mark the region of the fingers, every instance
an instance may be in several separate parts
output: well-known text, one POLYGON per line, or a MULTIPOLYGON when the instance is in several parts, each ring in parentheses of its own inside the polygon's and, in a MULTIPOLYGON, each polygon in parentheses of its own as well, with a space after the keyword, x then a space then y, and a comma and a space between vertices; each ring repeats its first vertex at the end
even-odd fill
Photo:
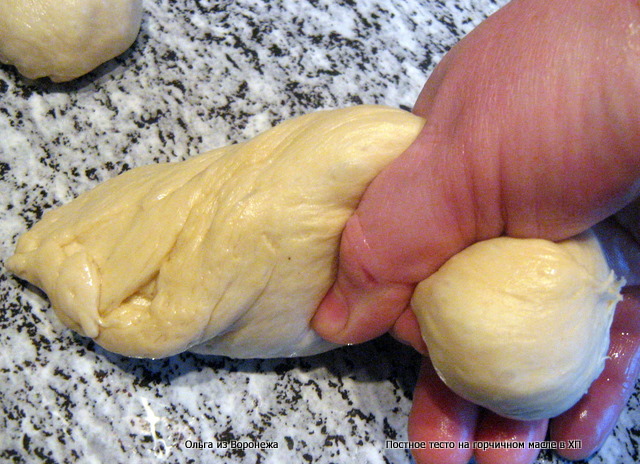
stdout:
POLYGON ((473 442, 475 427, 479 412, 479 407, 458 396, 446 387, 437 375, 429 360, 425 358, 422 364, 420 375, 414 392, 413 405, 409 418, 408 432, 410 441, 425 441, 428 445, 423 449, 416 449, 412 451, 417 464, 465 464, 471 459, 473 450, 456 446, 461 442, 473 442), (442 449, 432 448, 429 443, 454 442, 455 449, 442 449))
POLYGON ((581 449, 573 449, 557 450, 560 455, 573 460, 584 459, 599 449, 612 430, 621 412, 634 389, 635 382, 640 372, 640 287, 625 288, 623 301, 618 304, 612 328, 609 356, 602 374, 591 386, 588 393, 570 410, 553 420, 550 427, 552 440, 569 442, 575 440, 581 440, 581 449))
POLYGON ((549 420, 519 421, 502 417, 488 411, 485 411, 480 420, 475 438, 476 441, 525 443, 524 449, 513 448, 509 449, 488 448, 484 450, 480 449, 475 451, 475 457, 477 464, 529 464, 535 461, 539 451, 534 448, 530 449, 527 444, 533 441, 544 441, 549 420))
POLYGON ((394 323, 409 297, 411 293, 412 286, 388 284, 379 286, 354 284, 350 277, 343 274, 337 281, 325 297, 313 318, 311 324, 315 331, 324 338, 332 342, 340 344, 348 344, 361 343, 379 336, 388 331, 394 323))

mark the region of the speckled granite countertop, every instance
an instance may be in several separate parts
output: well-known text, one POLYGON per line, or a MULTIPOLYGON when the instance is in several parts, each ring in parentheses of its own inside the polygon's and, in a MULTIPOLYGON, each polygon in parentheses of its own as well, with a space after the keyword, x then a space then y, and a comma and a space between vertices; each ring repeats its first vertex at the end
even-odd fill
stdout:
MULTIPOLYGON (((305 0, 263 1, 146 0, 142 31, 132 49, 78 81, 63 85, 26 81, 10 67, 0 65, 0 261, 12 253, 16 238, 48 209, 133 166, 182 159, 206 150, 250 137, 284 119, 318 109, 372 102, 410 108, 426 78, 443 53, 504 1, 305 0)), ((0 279, 1 307, 0 316, 0 462, 102 463, 221 462, 407 463, 412 459, 405 451, 385 449, 385 439, 406 440, 406 425, 419 359, 412 351, 387 338, 305 359, 242 361, 186 354, 158 361, 128 359, 107 352, 60 326, 43 296, 1 269, 0 279), (257 440, 278 444, 276 449, 192 449, 189 443, 257 440)), ((640 410, 636 393, 615 432, 592 463, 628 463, 637 462, 640 410)), ((544 452, 538 462, 559 462, 551 453, 544 452)))

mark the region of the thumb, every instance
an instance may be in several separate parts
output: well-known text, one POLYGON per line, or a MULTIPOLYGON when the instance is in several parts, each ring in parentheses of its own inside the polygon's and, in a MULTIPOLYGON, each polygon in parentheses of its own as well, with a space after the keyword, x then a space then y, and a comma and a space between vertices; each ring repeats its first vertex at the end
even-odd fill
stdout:
POLYGON ((413 293, 413 285, 403 282, 383 281, 368 271, 369 265, 363 262, 372 255, 360 221, 360 216, 356 214, 350 218, 342 235, 340 256, 341 262, 335 283, 326 295, 312 321, 313 328, 322 336, 336 343, 346 344, 351 343, 360 343, 376 337, 388 331, 397 319, 413 293))
MULTIPOLYGON (((348 221, 342 235, 338 272, 335 283, 326 295, 312 321, 313 328, 323 337, 337 343, 360 343, 378 336, 392 328, 397 320, 413 322, 400 324, 396 328, 396 336, 409 342, 420 351, 424 351, 423 343, 411 313, 404 318, 399 317, 407 309, 415 284, 434 272, 452 255, 477 240, 475 225, 465 219, 473 216, 475 202, 470 199, 466 181, 462 180, 464 168, 462 163, 453 163, 445 156, 440 156, 439 151, 452 152, 448 145, 436 144, 427 128, 408 149, 374 180, 365 193, 356 211, 348 221)), ((482 223, 494 225, 483 232, 486 236, 500 235, 501 219, 497 216, 482 223)))

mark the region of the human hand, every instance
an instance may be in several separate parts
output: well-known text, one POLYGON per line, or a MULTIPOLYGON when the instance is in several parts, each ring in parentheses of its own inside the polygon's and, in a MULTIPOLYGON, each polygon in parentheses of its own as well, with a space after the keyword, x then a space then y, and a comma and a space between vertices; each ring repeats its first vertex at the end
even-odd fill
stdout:
MULTIPOLYGON (((584 231, 632 202, 640 193, 640 9, 634 2, 587 0, 513 0, 454 47, 433 72, 413 110, 427 120, 425 128, 413 145, 372 182, 343 233, 338 278, 313 319, 314 328, 327 339, 341 343, 358 343, 390 331, 425 354, 426 350, 408 303, 415 284, 436 271, 448 258, 474 242, 502 235, 560 240, 584 231)), ((410 429, 411 440, 439 440, 435 428, 461 440, 500 436, 504 439, 543 440, 547 421, 532 423, 508 421, 482 411, 440 387, 426 362, 415 393, 410 429)), ((605 426, 627 401, 622 394, 606 400, 607 388, 629 391, 637 374, 638 326, 638 291, 629 288, 624 302, 619 305, 612 342, 622 365, 617 380, 598 380, 580 406, 589 409, 579 421, 571 411, 554 421, 552 434, 583 439, 582 455, 594 451, 608 432, 605 426), (629 328, 624 348, 614 336, 617 326, 629 328)), ((536 454, 515 458, 505 451, 477 455, 478 462, 529 462, 536 454)), ((440 456, 446 463, 466 462, 470 454, 449 452, 440 456)), ((416 453, 417 462, 441 462, 435 457, 416 453)), ((567 457, 581 457, 565 451, 567 457)))

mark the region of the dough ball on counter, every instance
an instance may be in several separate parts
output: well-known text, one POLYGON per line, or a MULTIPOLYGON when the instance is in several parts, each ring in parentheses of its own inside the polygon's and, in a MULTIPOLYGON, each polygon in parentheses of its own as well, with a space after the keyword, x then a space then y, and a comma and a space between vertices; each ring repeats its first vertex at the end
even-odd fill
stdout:
POLYGON ((589 232, 558 243, 537 239, 498 238, 476 243, 456 255, 416 288, 411 304, 420 324, 430 357, 440 377, 456 393, 503 416, 524 420, 553 417, 565 411, 577 402, 603 370, 609 344, 609 331, 616 303, 621 299, 620 290, 623 282, 616 280, 593 233, 589 232))
POLYGON ((133 43, 139 31, 142 13, 141 0, 1 0, 0 5, 0 59, 3 63, 15 65, 21 74, 32 79, 49 76, 53 82, 69 81, 89 72, 101 64, 121 54, 133 43))
POLYGON ((335 347, 318 336, 308 325, 313 313, 334 280, 341 232, 370 181, 414 141, 425 121, 405 111, 376 106, 360 106, 347 109, 319 112, 288 121, 244 143, 221 148, 179 163, 151 165, 134 169, 101 185, 60 208, 49 212, 19 240, 15 255, 8 262, 9 269, 44 290, 61 320, 74 330, 93 338, 108 350, 130 356, 158 358, 189 350, 201 353, 253 358, 309 355, 335 347))

